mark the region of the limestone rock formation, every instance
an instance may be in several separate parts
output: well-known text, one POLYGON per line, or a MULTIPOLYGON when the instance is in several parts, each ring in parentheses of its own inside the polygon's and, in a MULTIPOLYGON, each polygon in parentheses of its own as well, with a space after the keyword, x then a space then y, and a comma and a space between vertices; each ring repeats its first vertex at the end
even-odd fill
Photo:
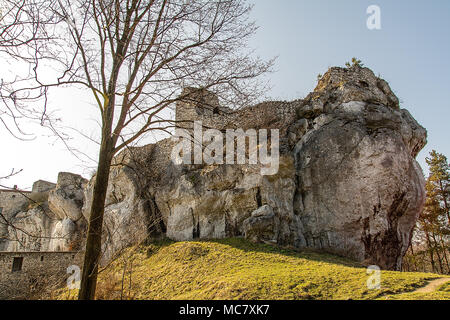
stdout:
MULTIPOLYGON (((164 171, 165 159, 160 159, 150 169, 145 162, 150 154, 156 154, 164 146, 163 142, 156 145, 151 145, 141 148, 129 148, 113 159, 113 165, 111 169, 107 196, 105 204, 103 232, 103 247, 102 262, 107 261, 127 246, 138 243, 155 234, 160 235, 166 230, 161 229, 162 222, 153 198, 149 183, 156 177, 164 171)), ((95 179, 95 175, 85 187, 85 202, 82 210, 85 220, 89 221, 93 190, 95 179)), ((168 148, 164 153, 168 161, 168 148)))
POLYGON ((9 251, 67 251, 78 250, 82 245, 86 223, 80 212, 84 202, 84 185, 88 182, 80 176, 69 173, 59 173, 57 184, 39 180, 34 183, 31 192, 17 191, 6 191, 0 192, 2 196, 0 206, 8 205, 5 215, 5 219, 0 224, 0 235, 3 240, 0 244, 0 250, 9 251))
MULTIPOLYGON (((399 269, 404 254, 410 242, 412 229, 424 204, 425 195, 423 174, 415 158, 426 142, 426 132, 406 110, 400 108, 399 102, 386 81, 376 77, 370 69, 355 66, 350 68, 331 68, 320 80, 315 90, 304 99, 290 102, 266 102, 236 111, 220 106, 219 101, 213 94, 204 90, 187 89, 193 96, 177 104, 176 118, 183 121, 182 128, 191 130, 193 126, 188 121, 202 121, 204 126, 220 130, 231 129, 279 129, 280 139, 279 170, 273 175, 261 175, 261 164, 230 165, 177 165, 171 161, 171 153, 176 142, 168 139, 140 148, 129 148, 115 158, 109 181, 104 220, 104 259, 108 259, 128 245, 142 241, 149 237, 166 236, 175 240, 205 239, 244 236, 252 240, 323 250, 387 269, 399 269)), ((94 178, 88 183, 80 177, 64 174, 59 177, 56 187, 48 193, 48 210, 22 212, 16 217, 28 226, 33 222, 43 234, 62 239, 49 241, 40 248, 67 249, 70 242, 81 237, 88 221, 94 178), (44 213, 51 218, 49 222, 44 213)))
POLYGON ((296 162, 297 185, 295 210, 301 221, 305 242, 299 245, 323 249, 391 269, 400 269, 401 260, 409 245, 411 233, 425 200, 423 173, 414 158, 426 143, 426 132, 410 115, 406 110, 400 110, 398 100, 384 81, 375 77, 369 69, 355 68, 351 70, 333 68, 321 80, 316 90, 302 102, 306 109, 315 104, 324 106, 324 112, 310 117, 312 128, 295 146, 294 155, 296 162))
POLYGON ((61 172, 58 176, 58 181, 56 187, 49 192, 48 202, 49 208, 52 212, 56 214, 58 218, 62 220, 66 218, 76 222, 82 217, 82 209, 84 202, 84 188, 88 181, 80 176, 70 173, 61 172))
POLYGON ((276 221, 274 212, 271 206, 265 205, 252 212, 251 217, 247 218, 243 223, 244 236, 248 239, 258 242, 259 241, 272 241, 276 242, 276 221))
POLYGON ((22 211, 9 220, 10 224, 6 235, 8 240, 5 252, 6 251, 51 251, 50 244, 51 238, 55 224, 57 221, 52 213, 46 210, 41 206, 35 206, 26 211, 22 211))
MULTIPOLYGON (((426 132, 406 110, 400 109, 398 100, 385 81, 376 77, 371 70, 355 66, 351 68, 332 68, 323 76, 315 90, 303 100, 288 102, 270 102, 230 113, 198 112, 199 105, 191 101, 177 105, 177 115, 185 120, 200 120, 208 126, 222 130, 229 128, 280 128, 280 167, 277 175, 261 176, 259 165, 175 165, 169 160, 171 140, 166 140, 149 147, 135 157, 141 162, 129 165, 137 172, 147 172, 138 178, 147 194, 133 187, 126 187, 130 199, 147 199, 153 209, 151 215, 147 213, 148 221, 156 221, 168 237, 177 240, 185 240, 245 236, 256 241, 273 241, 282 245, 293 245, 299 248, 312 248, 324 250, 388 269, 398 269, 410 241, 411 232, 424 202, 424 181, 422 171, 414 158, 426 143, 426 132)), ((121 174, 113 173, 111 185, 125 185, 120 182, 121 174)), ((123 200, 120 215, 127 216, 132 214, 123 200)))
POLYGON ((48 251, 63 251, 70 250, 79 249, 72 244, 76 243, 79 239, 78 229, 75 222, 68 218, 64 218, 63 220, 60 220, 55 223, 51 233, 48 251))
POLYGON ((23 193, 18 190, 10 191, 12 190, 0 190, 0 211, 1 215, 0 220, 0 251, 6 251, 8 246, 8 225, 7 221, 9 221, 15 217, 19 212, 27 210, 29 205, 28 193, 23 193))
POLYGON ((35 193, 41 193, 48 192, 56 187, 56 184, 47 181, 41 180, 37 180, 39 181, 34 182, 32 188, 32 192, 35 193))

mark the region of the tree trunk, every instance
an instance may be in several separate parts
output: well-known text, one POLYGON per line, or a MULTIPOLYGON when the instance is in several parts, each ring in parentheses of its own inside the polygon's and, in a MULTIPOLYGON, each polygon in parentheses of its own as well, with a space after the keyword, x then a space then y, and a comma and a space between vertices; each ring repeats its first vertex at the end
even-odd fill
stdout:
POLYGON ((446 274, 450 273, 450 269, 449 262, 447 255, 447 248, 443 238, 441 234, 439 237, 441 245, 443 252, 444 262, 445 260, 447 271, 443 273, 446 274))
POLYGON ((431 235, 434 242, 434 246, 436 254, 438 259, 438 263, 440 270, 440 274, 444 274, 443 266, 442 261, 443 263, 443 260, 440 254, 440 251, 438 241, 437 242, 436 237, 433 231, 431 235))
POLYGON ((413 271, 418 272, 419 270, 417 263, 417 258, 414 252, 413 245, 411 245, 411 250, 413 258, 413 263, 414 261, 415 270, 413 271))
POLYGON ((419 271, 419 269, 417 265, 417 257, 415 255, 413 247, 413 243, 412 242, 410 247, 411 251, 411 255, 413 259, 413 263, 415 268, 414 271, 417 272, 419 271))
POLYGON ((448 219, 447 221, 450 225, 450 212, 448 202, 447 203, 446 191, 444 188, 442 181, 443 180, 439 180, 439 190, 441 194, 443 199, 444 205, 446 211, 447 219, 448 219))
POLYGON ((109 178, 109 174, 112 158, 111 144, 109 139, 104 139, 101 144, 98 167, 93 192, 92 205, 90 211, 90 215, 89 224, 84 261, 81 283, 78 300, 91 300, 95 299, 95 295, 99 260, 101 255, 101 250, 102 228, 105 202, 109 178))
POLYGON ((126 272, 127 260, 124 260, 123 265, 122 277, 121 284, 121 296, 120 300, 123 300, 124 286, 125 274, 126 272))
POLYGON ((434 255, 434 251, 431 242, 430 237, 427 231, 425 231, 427 242, 427 248, 429 252, 431 261, 430 260, 432 268, 432 272, 435 272, 436 268, 435 269, 434 255))

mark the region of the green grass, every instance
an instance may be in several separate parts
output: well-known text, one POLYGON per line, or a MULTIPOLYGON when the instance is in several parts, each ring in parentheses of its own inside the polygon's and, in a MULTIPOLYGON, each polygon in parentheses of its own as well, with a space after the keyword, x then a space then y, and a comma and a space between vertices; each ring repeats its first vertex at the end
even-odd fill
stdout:
MULTIPOLYGON (((365 268, 355 262, 328 254, 312 252, 301 252, 260 244, 254 244, 242 239, 225 239, 227 240, 175 243, 166 241, 129 250, 125 255, 100 274, 97 297, 101 299, 118 299, 123 298, 134 299, 169 300, 187 299, 191 300, 204 299, 266 299, 270 300, 285 299, 398 299, 450 299, 449 287, 445 285, 439 291, 418 296, 408 293, 427 284, 428 280, 439 278, 439 275, 423 273, 406 273, 387 271, 381 272, 381 289, 371 290, 367 288, 368 275, 365 268), (122 291, 122 281, 124 261, 128 261, 128 267, 125 273, 122 291)), ((63 299, 68 297, 67 291, 58 296, 63 299)))
POLYGON ((395 295, 389 295, 385 297, 384 298, 384 299, 393 300, 450 300, 450 282, 447 282, 447 283, 439 287, 435 292, 427 293, 412 293, 412 292, 395 295))

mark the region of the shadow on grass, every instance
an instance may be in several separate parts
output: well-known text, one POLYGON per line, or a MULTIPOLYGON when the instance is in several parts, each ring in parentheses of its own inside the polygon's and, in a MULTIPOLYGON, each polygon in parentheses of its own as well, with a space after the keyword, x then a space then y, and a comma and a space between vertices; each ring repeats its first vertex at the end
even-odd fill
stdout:
MULTIPOLYGON (((254 252, 278 254, 290 257, 295 257, 319 262, 326 263, 336 264, 348 267, 363 268, 362 264, 352 260, 322 251, 310 249, 299 249, 282 247, 270 244, 254 243, 242 238, 227 238, 225 239, 195 240, 189 242, 194 243, 215 243, 228 246, 246 252, 254 252)), ((158 250, 176 243, 178 242, 167 239, 161 239, 163 240, 152 241, 147 244, 148 245, 156 250, 154 253, 158 250)))

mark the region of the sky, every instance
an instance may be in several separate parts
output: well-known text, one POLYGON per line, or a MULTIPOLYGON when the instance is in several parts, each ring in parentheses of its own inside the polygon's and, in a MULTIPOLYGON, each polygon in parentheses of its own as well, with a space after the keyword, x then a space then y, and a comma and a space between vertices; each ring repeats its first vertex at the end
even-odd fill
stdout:
MULTIPOLYGON (((342 66, 353 57, 359 58, 364 64, 387 81, 401 101, 401 108, 408 109, 415 119, 428 130, 428 143, 417 159, 426 173, 425 157, 434 149, 450 157, 449 125, 450 115, 450 43, 449 39, 450 25, 450 0, 419 1, 393 0, 316 0, 312 1, 296 0, 253 0, 254 6, 252 17, 260 28, 250 43, 256 54, 266 59, 276 57, 275 72, 269 75, 272 87, 268 95, 275 100, 289 100, 303 98, 315 88, 318 74, 324 74, 330 66, 342 66), (368 30, 366 22, 370 15, 366 12, 369 5, 377 5, 381 10, 381 30, 368 30)), ((17 185, 22 189, 30 189, 33 182, 39 179, 56 182, 58 173, 65 171, 77 173, 89 179, 95 169, 95 163, 91 161, 82 161, 67 151, 64 145, 34 123, 27 123, 24 129, 36 136, 32 141, 17 140, 0 127, 0 177, 6 175, 12 168, 23 171, 10 179, 0 181, 2 185, 10 186, 17 185)), ((96 111, 83 92, 68 89, 52 98, 53 109, 63 125, 68 127, 87 128, 87 134, 98 135, 98 127, 95 122, 96 111)), ((68 129, 67 133, 75 138, 68 142, 73 146, 82 150, 92 158, 96 158, 97 147, 68 129)), ((8 72, 5 61, 0 61, 0 72, 8 72)))

